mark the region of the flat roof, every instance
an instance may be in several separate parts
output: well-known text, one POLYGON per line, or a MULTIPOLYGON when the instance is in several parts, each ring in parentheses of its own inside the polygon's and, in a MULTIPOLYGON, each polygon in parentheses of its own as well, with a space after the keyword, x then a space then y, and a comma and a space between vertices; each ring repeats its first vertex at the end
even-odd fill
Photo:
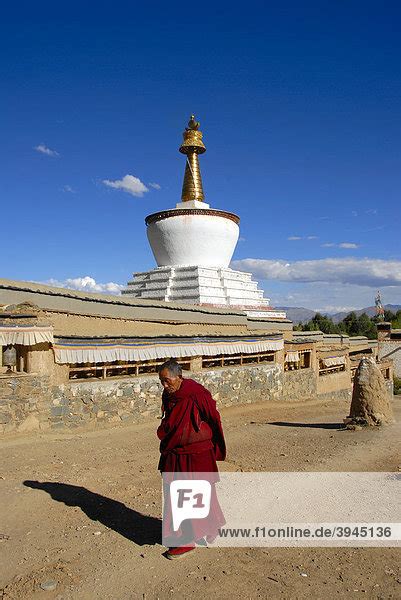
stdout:
POLYGON ((0 301, 3 305, 31 303, 39 308, 45 318, 53 324, 55 335, 62 336, 126 337, 135 336, 149 337, 164 335, 172 336, 181 335, 195 336, 210 335, 242 335, 272 333, 291 329, 292 324, 289 320, 281 321, 276 319, 256 318, 249 320, 244 312, 236 310, 131 298, 120 296, 82 292, 31 282, 25 282, 0 279, 0 301))

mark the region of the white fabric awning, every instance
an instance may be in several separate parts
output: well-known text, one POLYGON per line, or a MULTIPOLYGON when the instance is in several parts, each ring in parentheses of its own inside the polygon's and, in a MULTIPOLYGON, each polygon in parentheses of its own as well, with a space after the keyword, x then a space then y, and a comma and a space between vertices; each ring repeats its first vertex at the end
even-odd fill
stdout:
POLYGON ((55 359, 56 363, 65 364, 88 363, 104 363, 117 361, 136 362, 159 359, 192 357, 197 356, 208 356, 240 354, 250 354, 269 351, 277 351, 283 349, 284 343, 282 339, 274 340, 242 339, 222 341, 216 340, 181 340, 175 343, 173 339, 154 342, 147 341, 121 344, 101 342, 90 344, 77 344, 73 342, 57 341, 54 345, 55 359))
POLYGON ((41 343, 47 342, 52 344, 54 340, 53 335, 53 328, 49 326, 48 327, 34 326, 13 326, 0 326, 0 346, 12 345, 19 344, 17 345, 32 346, 41 343))
POLYGON ((299 362, 300 360, 300 356, 298 351, 288 351, 286 354, 285 358, 285 362, 299 362))
POLYGON ((330 367, 335 366, 346 365, 345 356, 339 356, 337 357, 331 357, 323 358, 322 360, 325 367, 330 367))

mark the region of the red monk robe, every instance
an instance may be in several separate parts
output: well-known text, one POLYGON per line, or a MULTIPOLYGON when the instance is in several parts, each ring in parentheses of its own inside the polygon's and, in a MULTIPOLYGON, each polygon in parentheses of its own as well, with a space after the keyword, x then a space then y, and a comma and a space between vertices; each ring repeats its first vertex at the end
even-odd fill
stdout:
MULTIPOLYGON (((210 512, 208 517, 204 519, 193 519, 190 523, 192 531, 189 535, 193 540, 188 540, 188 522, 185 528, 185 541, 195 541, 207 536, 213 537, 217 535, 218 528, 226 524, 216 495, 214 483, 219 480, 218 471, 216 460, 225 460, 226 454, 226 447, 219 413, 216 407, 216 403, 208 390, 198 383, 190 379, 183 379, 180 388, 172 394, 163 391, 162 402, 163 418, 156 433, 161 441, 160 446, 161 455, 158 467, 161 472, 182 473, 216 473, 211 479, 212 491, 210 512)), ((165 536, 171 532, 171 507, 166 503, 163 523, 165 536)))

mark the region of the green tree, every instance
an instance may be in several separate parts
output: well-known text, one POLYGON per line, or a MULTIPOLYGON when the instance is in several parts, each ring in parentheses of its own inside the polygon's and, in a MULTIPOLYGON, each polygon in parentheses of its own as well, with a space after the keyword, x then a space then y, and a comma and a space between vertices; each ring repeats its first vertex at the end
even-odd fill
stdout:
MULTIPOLYGON (((370 318, 365 312, 358 316, 355 312, 351 312, 341 321, 336 325, 331 318, 318 313, 308 322, 297 326, 297 330, 304 331, 314 331, 318 330, 328 334, 342 333, 351 336, 365 336, 370 339, 377 339, 376 321, 376 317, 370 318)), ((401 327, 401 310, 394 315, 393 328, 395 322, 400 329, 401 327)))
POLYGON ((330 334, 335 333, 339 333, 339 329, 337 325, 332 321, 332 319, 317 312, 316 314, 309 322, 304 325, 304 330, 309 331, 321 331, 324 333, 330 334))
POLYGON ((392 319, 391 324, 392 322, 392 327, 395 329, 401 329, 401 310, 398 310, 395 315, 394 319, 392 319))
POLYGON ((370 339, 375 339, 377 336, 376 325, 372 320, 366 313, 362 313, 357 319, 359 331, 358 335, 366 336, 370 339))
POLYGON ((350 312, 343 320, 347 334, 351 336, 355 336, 359 335, 359 330, 358 317, 357 317, 355 312, 350 312))

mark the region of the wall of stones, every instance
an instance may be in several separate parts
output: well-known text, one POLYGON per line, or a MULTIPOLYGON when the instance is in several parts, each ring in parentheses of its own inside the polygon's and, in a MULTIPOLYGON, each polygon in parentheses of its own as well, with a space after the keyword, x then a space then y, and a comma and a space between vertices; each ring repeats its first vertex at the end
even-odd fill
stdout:
POLYGON ((276 365, 251 365, 239 367, 219 368, 195 373, 192 375, 194 379, 209 389, 213 396, 219 406, 230 406, 236 404, 242 404, 278 400, 281 398, 283 386, 282 374, 283 375, 281 366, 276 365))
POLYGON ((25 375, 16 377, 0 377, 0 433, 55 430, 79 428, 91 428, 103 427, 109 424, 117 424, 139 422, 160 415, 160 407, 161 389, 156 376, 144 376, 137 379, 116 379, 107 381, 89 380, 59 385, 51 385, 47 377, 25 375))
POLYGON ((401 340, 387 340, 389 341, 380 342, 379 347, 379 358, 388 358, 393 360, 394 376, 401 378, 401 340))
MULTIPOLYGON (((144 375, 134 379, 130 378, 113 379, 104 381, 96 380, 85 380, 52 386, 48 378, 31 375, 13 377, 0 377, 0 433, 55 430, 79 428, 99 428, 114 424, 137 423, 151 418, 156 419, 161 413, 161 388, 156 375, 144 375)), ((219 406, 229 406, 233 404, 275 400, 280 399, 282 392, 282 369, 277 365, 251 366, 223 368, 193 374, 194 378, 211 390, 219 406)))
MULTIPOLYGON (((156 422, 161 413, 161 388, 156 375, 143 375, 137 378, 127 378, 104 380, 85 380, 53 385, 46 376, 25 375, 25 376, 0 377, 0 433, 57 430, 101 428, 128 423, 137 423, 152 419, 156 422)), ((209 389, 220 407, 255 402, 304 401, 326 392, 317 390, 317 376, 313 369, 283 372, 281 366, 276 364, 224 367, 193 373, 193 377, 209 389)), ((327 397, 334 399, 342 395, 349 397, 351 388, 343 389, 343 382, 339 381, 337 388, 327 391, 327 397)))
POLYGON ((283 372, 283 386, 281 398, 283 400, 292 402, 305 401, 316 397, 317 393, 317 377, 316 373, 313 369, 310 368, 306 369, 302 369, 283 372))
POLYGON ((44 376, 43 377, 27 375, 18 377, 0 376, 0 433, 8 433, 16 431, 25 432, 35 430, 50 428, 49 422, 51 401, 49 391, 50 389, 49 378, 44 376))

